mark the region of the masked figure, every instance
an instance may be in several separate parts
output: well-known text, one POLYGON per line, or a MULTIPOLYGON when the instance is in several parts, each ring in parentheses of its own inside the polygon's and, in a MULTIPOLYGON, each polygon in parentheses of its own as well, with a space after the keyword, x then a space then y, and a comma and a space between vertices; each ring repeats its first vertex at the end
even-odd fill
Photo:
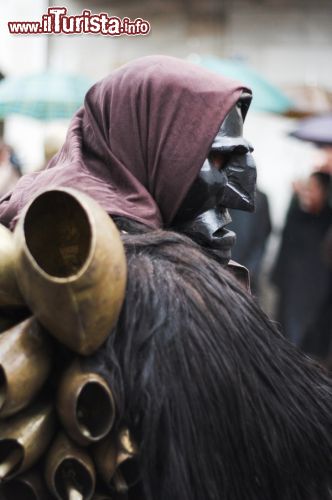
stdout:
POLYGON ((243 122, 251 99, 250 91, 241 84, 211 73, 187 62, 166 56, 152 56, 136 60, 113 72, 110 76, 93 86, 87 94, 83 108, 74 117, 69 128, 66 141, 60 152, 52 159, 46 170, 23 177, 13 192, 2 199, 0 206, 0 223, 14 226, 18 214, 35 193, 46 187, 75 187, 96 199, 116 221, 119 227, 130 232, 145 229, 176 227, 215 252, 224 264, 229 260, 234 235, 224 227, 231 221, 226 208, 253 209, 256 171, 251 155, 252 148, 242 137, 243 122))
MULTIPOLYGON (((101 204, 124 232, 147 232, 143 234, 123 234, 128 274, 125 298, 117 323, 98 350, 73 365, 58 381, 67 354, 71 360, 77 356, 62 350, 55 339, 57 364, 45 392, 55 399, 59 423, 66 433, 61 433, 34 456, 34 461, 46 459, 47 483, 53 492, 60 483, 63 498, 91 498, 95 484, 98 491, 108 485, 114 489, 105 496, 134 500, 331 500, 331 437, 332 395, 331 380, 281 336, 255 303, 216 260, 201 250, 207 248, 224 264, 228 261, 234 237, 226 228, 229 221, 228 208, 253 209, 256 172, 251 155, 251 147, 242 137, 243 122, 250 100, 250 92, 240 84, 216 76, 188 63, 167 57, 147 57, 131 63, 116 71, 89 91, 84 106, 72 120, 64 146, 45 171, 25 176, 0 204, 0 221, 13 227, 21 210, 34 195, 45 188, 62 186, 73 187, 87 193, 101 204), (152 231, 161 228, 176 228, 199 242, 199 246, 185 236, 171 231, 152 231), (87 373, 97 373, 98 377, 85 381, 87 373), (76 384, 66 383, 74 372, 76 384), (77 445, 90 443, 84 450, 77 450, 77 445)), ((13 472, 21 456, 7 449, 0 457, 2 478, 13 472)), ((22 435, 21 428, 35 429, 25 412, 14 416, 15 438, 22 435)), ((0 437, 7 448, 12 426, 11 420, 0 437)), ((89 305, 85 287, 81 287, 86 312, 89 305)), ((66 218, 66 208, 60 205, 55 212, 66 218)), ((53 313, 62 319, 63 307, 53 313)), ((72 259, 73 245, 69 245, 69 263, 72 259)), ((56 431, 51 421, 49 436, 56 431)), ((31 280, 31 289, 37 285, 31 280)))

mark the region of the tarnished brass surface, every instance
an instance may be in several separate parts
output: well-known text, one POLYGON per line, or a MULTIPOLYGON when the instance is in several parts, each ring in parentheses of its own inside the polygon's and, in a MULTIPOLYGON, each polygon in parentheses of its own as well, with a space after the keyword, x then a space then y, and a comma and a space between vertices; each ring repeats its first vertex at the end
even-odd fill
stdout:
POLYGON ((62 500, 77 500, 81 499, 87 500, 92 498, 95 488, 96 481, 94 464, 87 452, 72 442, 64 433, 60 433, 55 440, 48 453, 46 459, 45 474, 47 485, 56 498, 62 500))
POLYGON ((117 320, 124 297, 126 281, 126 263, 124 251, 119 233, 111 219, 107 214, 96 202, 86 195, 70 188, 60 188, 43 192, 34 199, 18 222, 15 232, 15 241, 18 251, 16 274, 20 289, 29 307, 44 326, 61 342, 71 349, 83 355, 91 354, 104 342, 117 320))
POLYGON ((15 413, 26 407, 32 400, 42 386, 49 374, 51 366, 51 339, 42 330, 40 326, 34 318, 29 318, 0 335, 0 418, 6 417, 15 413))
POLYGON ((98 492, 93 496, 92 500, 112 500, 112 497, 107 493, 101 493, 98 492))
POLYGON ((94 447, 94 456, 97 469, 101 476, 107 484, 115 489, 119 493, 125 493, 129 487, 135 484, 138 480, 138 469, 137 462, 138 448, 131 438, 128 429, 122 429, 118 435, 110 435, 94 447))
POLYGON ((110 431, 114 422, 115 414, 115 405, 113 396, 111 390, 103 377, 96 373, 82 370, 81 362, 77 359, 73 363, 65 372, 60 382, 57 395, 57 411, 63 425, 70 436, 78 443, 84 446, 100 440, 106 436, 110 431))
POLYGON ((2 486, 3 494, 6 500, 50 500, 51 496, 47 489, 43 479, 40 473, 34 470, 19 476, 8 482, 5 482, 2 486))
POLYGON ((0 314, 0 334, 3 332, 7 331, 9 329, 20 322, 21 322, 21 320, 17 320, 12 317, 8 316, 1 311, 0 314))
POLYGON ((0 422, 0 479, 3 478, 9 479, 30 468, 42 455, 50 443, 54 432, 55 423, 54 410, 50 404, 42 403, 38 403, 15 416, 0 422))
POLYGON ((15 320, 13 317, 7 316, 1 309, 0 314, 0 334, 8 330, 16 324, 18 324, 20 321, 15 320))
POLYGON ((6 227, 0 224, 0 308, 4 306, 24 306, 24 301, 17 284, 15 273, 15 268, 16 252, 13 235, 6 227))
POLYGON ((18 324, 31 317, 31 313, 27 307, 18 307, 14 306, 14 307, 7 306, 0 308, 0 334, 8 330, 12 327, 18 324))

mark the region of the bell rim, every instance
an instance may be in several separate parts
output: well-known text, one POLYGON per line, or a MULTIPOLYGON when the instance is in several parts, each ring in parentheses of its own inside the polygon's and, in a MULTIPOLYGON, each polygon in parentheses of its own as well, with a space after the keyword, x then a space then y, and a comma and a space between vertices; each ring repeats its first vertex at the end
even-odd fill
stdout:
POLYGON ((24 241, 24 248, 23 253, 30 262, 34 270, 38 272, 42 277, 55 284, 70 284, 76 282, 85 273, 92 261, 96 245, 96 230, 94 224, 95 220, 92 216, 92 212, 86 205, 85 195, 86 194, 72 188, 62 187, 55 188, 50 188, 39 192, 27 206, 21 219, 22 233, 24 241), (50 274, 41 267, 31 252, 26 242, 25 233, 25 219, 28 212, 32 206, 40 197, 49 193, 55 193, 53 192, 65 193, 71 196, 82 209, 86 218, 87 218, 91 235, 88 254, 83 264, 77 272, 68 276, 61 277, 50 274))

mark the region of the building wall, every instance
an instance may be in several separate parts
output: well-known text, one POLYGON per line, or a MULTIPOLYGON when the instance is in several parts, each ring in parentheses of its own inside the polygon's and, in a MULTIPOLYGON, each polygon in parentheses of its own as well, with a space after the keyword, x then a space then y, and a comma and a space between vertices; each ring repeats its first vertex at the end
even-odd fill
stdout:
POLYGON ((329 66, 332 59, 332 4, 324 1, 318 2, 302 2, 292 6, 292 1, 283 6, 281 2, 221 2, 188 2, 174 1, 168 2, 156 1, 95 3, 92 9, 92 2, 68 1, 66 5, 71 13, 79 13, 84 7, 97 12, 105 11, 113 15, 146 18, 151 21, 152 29, 150 36, 133 38, 125 37, 112 38, 92 35, 88 36, 52 37, 51 46, 51 64, 60 67, 79 69, 93 77, 99 78, 115 67, 136 57, 154 53, 161 53, 185 57, 193 53, 205 54, 213 53, 222 57, 236 56, 248 61, 255 68, 276 84, 295 83, 306 83, 324 85, 332 87, 332 72, 329 66))

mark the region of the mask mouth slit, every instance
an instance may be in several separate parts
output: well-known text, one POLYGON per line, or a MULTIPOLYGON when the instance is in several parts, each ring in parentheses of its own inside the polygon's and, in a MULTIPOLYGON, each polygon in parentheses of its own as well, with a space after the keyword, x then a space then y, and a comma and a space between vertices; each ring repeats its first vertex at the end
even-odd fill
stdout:
POLYGON ((226 235, 226 234, 232 232, 230 231, 224 227, 220 227, 222 228, 219 228, 211 235, 215 238, 220 238, 226 235))

